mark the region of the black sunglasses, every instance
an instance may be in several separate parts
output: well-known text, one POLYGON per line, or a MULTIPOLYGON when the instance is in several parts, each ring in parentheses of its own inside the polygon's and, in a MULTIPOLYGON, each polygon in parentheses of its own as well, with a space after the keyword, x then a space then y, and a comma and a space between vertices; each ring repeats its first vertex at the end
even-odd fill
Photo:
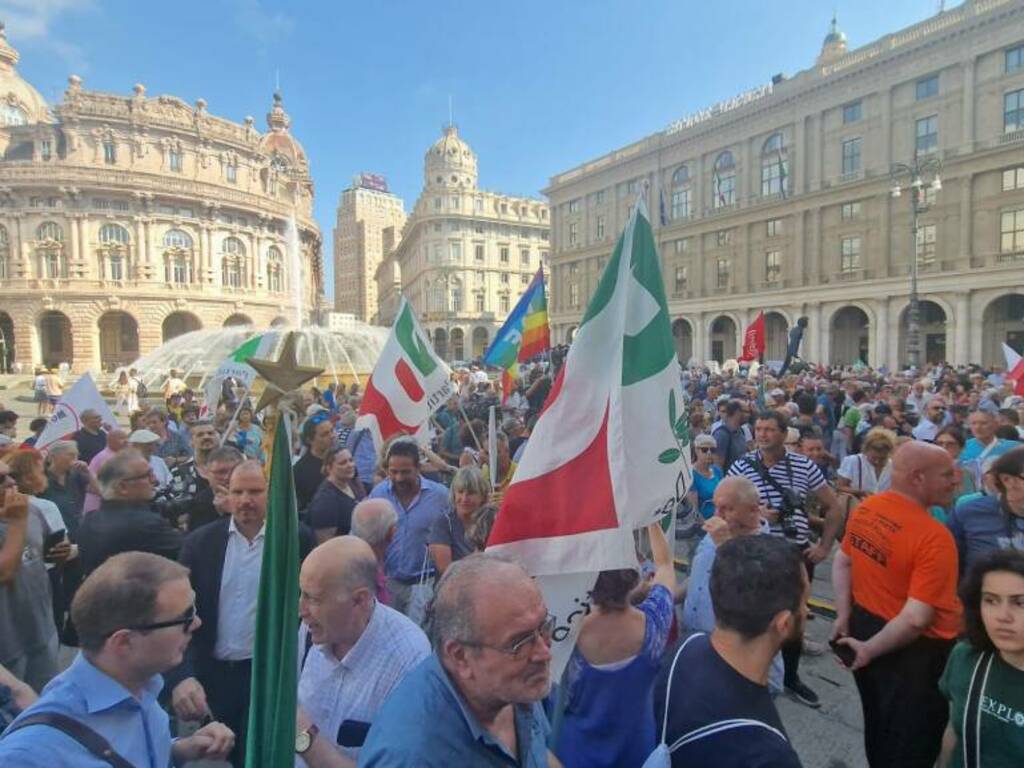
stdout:
POLYGON ((187 633, 189 629, 195 621, 197 614, 196 605, 193 603, 185 613, 181 617, 171 620, 143 625, 135 625, 123 628, 130 630, 140 632, 147 632, 165 628, 181 626, 183 632, 187 633))

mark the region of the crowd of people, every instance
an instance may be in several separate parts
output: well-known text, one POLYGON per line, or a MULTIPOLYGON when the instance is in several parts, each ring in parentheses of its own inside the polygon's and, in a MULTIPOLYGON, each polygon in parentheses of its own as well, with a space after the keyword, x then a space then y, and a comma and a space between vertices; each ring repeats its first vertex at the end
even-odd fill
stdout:
MULTIPOLYGON (((694 367, 680 370, 689 419, 692 483, 677 505, 669 538, 659 524, 637 533, 638 568, 600 572, 563 676, 550 680, 554 623, 536 584, 517 563, 483 552, 498 509, 554 381, 564 348, 524 369, 512 392, 502 395, 494 376, 476 365, 453 372, 454 397, 431 418, 428 440, 397 437, 378 449, 368 430, 355 427, 362 389, 341 383, 302 392, 292 462, 300 541, 296 765, 312 766, 799 766, 801 762, 774 704, 778 695, 820 708, 819 693, 799 675, 801 656, 830 653, 852 674, 863 706, 865 758, 871 767, 1024 766, 1024 401, 997 371, 936 365, 916 374, 808 367, 780 376, 694 367), (810 586, 816 575, 832 578, 836 615, 829 647, 804 637, 810 586), (497 439, 489 441, 486 423, 492 406, 499 413, 497 439)), ((98 413, 85 411, 77 434, 36 451, 34 443, 46 422, 19 434, 16 415, 0 407, 0 722, 0 765, 162 765, 212 757, 244 765, 256 616, 267 509, 269 434, 240 389, 227 383, 207 416, 184 378, 172 371, 160 392, 141 393, 132 373, 114 387, 128 426, 104 425, 98 413), (60 645, 81 650, 72 665, 60 672, 60 645), (128 762, 104 760, 104 749, 128 762)))

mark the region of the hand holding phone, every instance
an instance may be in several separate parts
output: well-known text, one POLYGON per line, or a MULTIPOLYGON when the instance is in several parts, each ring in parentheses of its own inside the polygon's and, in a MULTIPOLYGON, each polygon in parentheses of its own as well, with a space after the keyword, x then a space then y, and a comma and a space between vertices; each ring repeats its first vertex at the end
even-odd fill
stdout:
POLYGON ((853 664, 856 658, 856 652, 848 645, 839 642, 836 638, 829 640, 829 645, 834 653, 845 667, 850 668, 853 664))

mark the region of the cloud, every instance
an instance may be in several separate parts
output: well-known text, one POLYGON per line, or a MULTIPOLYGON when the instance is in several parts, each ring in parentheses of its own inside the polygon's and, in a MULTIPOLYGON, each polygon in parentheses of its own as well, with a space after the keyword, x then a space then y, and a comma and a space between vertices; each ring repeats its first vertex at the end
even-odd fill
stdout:
POLYGON ((88 66, 83 49, 78 45, 55 34, 53 30, 53 23, 61 17, 91 10, 93 6, 93 0, 0 0, 0 18, 6 23, 9 33, 17 40, 49 49, 74 69, 81 71, 87 70, 88 66))
POLYGON ((296 25, 294 19, 284 12, 268 9, 264 3, 259 0, 233 0, 235 22, 241 31, 248 36, 260 46, 260 54, 266 54, 274 46, 281 44, 291 33, 296 25))

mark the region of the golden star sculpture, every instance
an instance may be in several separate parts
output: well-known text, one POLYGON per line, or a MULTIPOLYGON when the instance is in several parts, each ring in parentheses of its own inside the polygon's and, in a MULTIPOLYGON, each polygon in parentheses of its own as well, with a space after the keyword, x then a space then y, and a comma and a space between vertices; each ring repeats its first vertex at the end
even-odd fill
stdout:
POLYGON ((256 412, 262 411, 266 406, 277 403, 283 395, 299 388, 305 383, 317 377, 325 370, 321 367, 308 367, 298 365, 296 358, 296 334, 292 331, 288 331, 279 358, 275 361, 251 358, 246 362, 265 379, 267 384, 256 407, 256 412))

